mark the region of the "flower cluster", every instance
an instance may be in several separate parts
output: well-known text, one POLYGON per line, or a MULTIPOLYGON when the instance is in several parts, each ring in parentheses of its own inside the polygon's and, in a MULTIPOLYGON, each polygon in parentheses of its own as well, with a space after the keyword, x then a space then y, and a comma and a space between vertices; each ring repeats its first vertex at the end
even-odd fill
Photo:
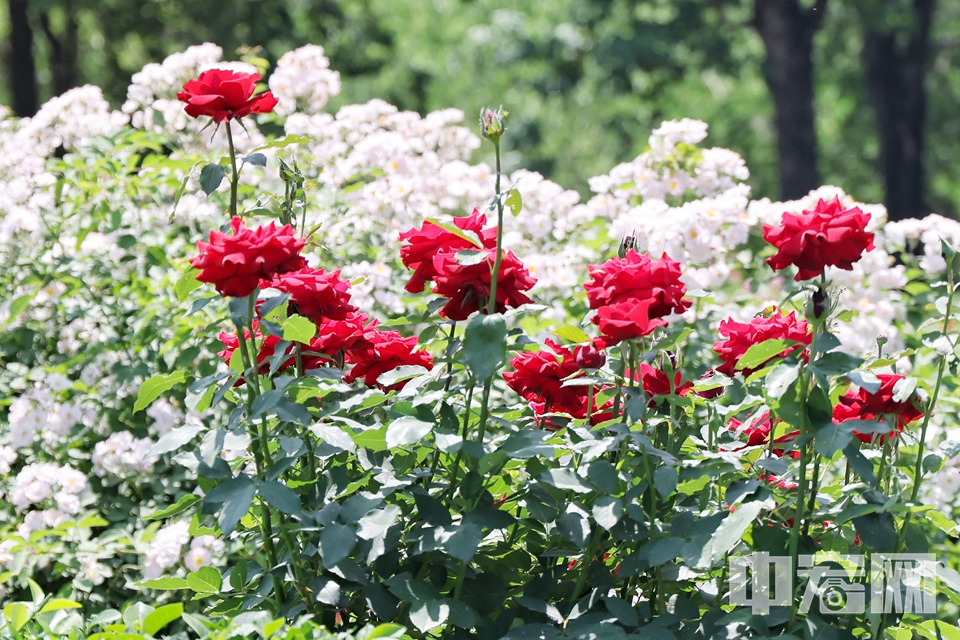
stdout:
POLYGON ((280 57, 269 81, 269 88, 278 100, 275 111, 282 116, 287 116, 297 112, 308 114, 320 113, 331 97, 339 94, 341 89, 340 73, 329 68, 329 61, 325 55, 324 48, 318 45, 307 45, 286 53, 280 57))
POLYGON ((9 499, 23 514, 24 519, 19 531, 21 536, 28 537, 31 531, 58 526, 79 513, 82 505, 81 499, 83 494, 89 490, 89 482, 86 475, 69 465, 59 466, 52 463, 33 463, 23 467, 17 475, 9 499), (26 511, 32 507, 43 507, 43 509, 26 511))
MULTIPOLYGON (((474 312, 484 309, 491 294, 491 286, 494 278, 493 269, 497 262, 496 227, 485 228, 486 216, 475 209, 468 217, 455 219, 455 226, 461 230, 460 234, 429 221, 418 229, 412 229, 400 235, 401 240, 408 243, 400 249, 403 264, 415 272, 405 287, 410 292, 421 292, 429 280, 434 282, 433 292, 449 300, 440 311, 441 316, 454 320, 465 320, 474 312), (479 243, 469 237, 466 232, 474 234, 479 243)), ((536 282, 522 263, 510 250, 502 252, 497 275, 495 311, 500 313, 533 301, 523 292, 531 290, 536 282)))
POLYGON ((584 284, 590 308, 597 311, 592 321, 597 324, 606 344, 611 345, 622 341, 647 335, 656 329, 667 325, 664 317, 685 312, 691 306, 691 300, 684 298, 686 288, 680 278, 680 264, 665 255, 655 261, 648 255, 629 250, 624 258, 613 258, 601 265, 590 265, 590 281, 584 284))
POLYGON ((722 321, 717 332, 726 339, 714 342, 714 350, 724 363, 716 369, 725 375, 732 377, 739 370, 745 377, 762 368, 771 361, 781 359, 802 350, 811 343, 812 336, 807 323, 803 318, 798 318, 795 312, 784 314, 777 309, 769 317, 762 315, 755 317, 748 323, 740 323, 730 319, 722 321), (768 340, 782 340, 788 343, 798 343, 786 347, 783 351, 756 365, 738 368, 738 363, 750 348, 768 340))
POLYGON ((100 442, 95 445, 91 461, 93 465, 94 474, 101 478, 108 475, 124 478, 147 475, 153 472, 153 468, 158 460, 158 456, 149 456, 148 452, 155 443, 151 438, 136 438, 128 431, 121 431, 110 435, 105 441, 100 442))
POLYGON ((911 393, 903 400, 895 399, 899 390, 898 385, 907 383, 908 379, 904 376, 895 374, 877 374, 880 386, 873 393, 862 387, 849 390, 838 399, 838 404, 834 407, 833 418, 835 423, 842 423, 852 420, 873 421, 894 425, 888 433, 877 436, 871 433, 853 432, 863 443, 871 443, 875 438, 881 443, 887 437, 894 438, 907 424, 923 419, 926 414, 919 408, 921 401, 917 393, 911 393))

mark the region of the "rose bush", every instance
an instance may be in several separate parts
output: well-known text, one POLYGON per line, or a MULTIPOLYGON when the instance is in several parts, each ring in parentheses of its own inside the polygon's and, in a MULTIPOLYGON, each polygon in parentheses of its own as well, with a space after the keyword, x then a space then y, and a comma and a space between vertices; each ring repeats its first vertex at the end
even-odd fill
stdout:
POLYGON ((34 120, 0 120, 0 245, 9 295, 2 304, 0 474, 8 503, 0 512, 4 635, 27 636, 331 637, 322 628, 365 637, 883 637, 949 637, 957 632, 960 580, 955 542, 960 463, 956 421, 955 254, 960 224, 941 217, 885 224, 883 211, 827 186, 794 203, 750 200, 744 161, 728 150, 704 148, 705 123, 665 122, 641 156, 592 179, 589 201, 533 173, 500 171, 500 145, 510 138, 503 111, 483 110, 480 130, 496 168, 470 161, 482 142, 450 111, 417 116, 376 101, 324 113, 325 98, 340 85, 314 48, 286 56, 268 80, 281 114, 254 88, 256 67, 221 63, 219 48, 204 44, 137 73, 122 112, 112 112, 94 88, 81 88, 50 102, 34 120), (729 604, 728 559, 757 551, 827 566, 848 554, 934 553, 940 577, 936 616, 800 611, 809 582, 797 575, 795 599, 763 616, 729 604))

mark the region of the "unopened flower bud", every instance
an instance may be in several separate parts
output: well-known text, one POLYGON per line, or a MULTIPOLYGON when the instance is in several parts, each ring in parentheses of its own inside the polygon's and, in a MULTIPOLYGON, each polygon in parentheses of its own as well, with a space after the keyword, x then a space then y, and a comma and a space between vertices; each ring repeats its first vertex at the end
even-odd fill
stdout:
POLYGON ((827 309, 828 305, 828 300, 826 292, 822 288, 818 288, 812 295, 812 308, 814 317, 818 319, 822 316, 827 309))
POLYGON ((502 106, 495 110, 487 107, 483 108, 480 113, 480 121, 481 133, 483 137, 491 140, 496 141, 502 136, 505 130, 504 123, 504 118, 508 115, 502 106))
POLYGON ((635 236, 631 235, 626 235, 622 240, 619 246, 618 251, 618 258, 623 259, 630 250, 635 249, 636 245, 636 240, 635 236))
POLYGON ((606 361, 606 357, 605 353, 592 343, 584 346, 578 347, 575 351, 575 362, 580 369, 597 369, 603 366, 606 361))

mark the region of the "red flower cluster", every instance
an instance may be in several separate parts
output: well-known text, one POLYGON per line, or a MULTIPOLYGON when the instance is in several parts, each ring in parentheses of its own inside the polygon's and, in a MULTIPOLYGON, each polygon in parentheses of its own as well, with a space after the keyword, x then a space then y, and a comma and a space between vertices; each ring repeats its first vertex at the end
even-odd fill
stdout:
POLYGON ((844 270, 852 270, 852 264, 860 259, 863 252, 873 250, 874 234, 865 230, 871 216, 857 207, 845 210, 839 201, 839 197, 827 203, 821 199, 813 211, 804 211, 799 215, 784 212, 780 226, 763 225, 763 238, 777 248, 777 253, 765 261, 775 270, 780 270, 792 265, 798 266, 798 272, 794 279, 798 281, 811 279, 820 275, 826 266, 835 266, 844 270))
MULTIPOLYGON (((419 229, 413 229, 400 235, 400 239, 408 243, 401 248, 401 258, 405 266, 415 271, 406 286, 407 290, 415 293, 423 290, 427 281, 435 282, 433 292, 450 300, 440 311, 440 315, 451 320, 465 320, 474 312, 484 307, 491 292, 492 272, 496 259, 496 227, 485 229, 486 216, 475 209, 470 216, 453 220, 458 228, 476 233, 484 247, 479 247, 462 237, 429 221, 419 229), (456 254, 463 250, 475 250, 487 254, 478 260, 460 260, 456 254)), ((536 281, 518 258, 510 251, 503 251, 500 267, 497 276, 496 311, 501 313, 509 307, 517 307, 533 301, 522 292, 531 290, 536 281)))
POLYGON ((354 365, 343 378, 345 382, 350 383, 361 378, 368 387, 377 387, 384 390, 401 389, 406 381, 385 387, 376 381, 384 373, 406 365, 418 365, 430 370, 433 365, 433 358, 427 351, 416 349, 418 341, 416 335, 405 339, 398 331, 381 331, 376 328, 362 346, 356 345, 346 352, 348 362, 354 365))
POLYGON ((588 295, 590 308, 598 310, 592 321, 597 324, 607 346, 624 340, 643 336, 666 324, 662 318, 673 313, 682 313, 690 307, 691 301, 684 298, 687 289, 680 279, 681 272, 679 263, 671 259, 665 254, 656 262, 648 255, 629 250, 624 258, 613 258, 601 265, 591 265, 589 273, 591 280, 583 285, 588 295))
MULTIPOLYGON (((856 391, 848 390, 839 400, 833 411, 833 421, 838 424, 851 420, 876 420, 880 422, 895 422, 895 429, 884 435, 879 435, 876 440, 882 443, 886 436, 894 438, 907 424, 925 418, 925 413, 917 407, 920 403, 920 397, 916 394, 904 401, 893 400, 895 385, 905 377, 897 374, 877 374, 881 384, 880 389, 875 393, 870 393, 861 387, 856 391)), ((866 434, 854 430, 853 434, 866 444, 872 442, 875 434, 866 434)))
MULTIPOLYGON (((319 333, 308 346, 302 349, 302 364, 305 371, 329 365, 339 366, 354 365, 344 376, 344 381, 349 383, 362 378, 367 386, 385 388, 376 382, 381 374, 403 365, 419 365, 432 370, 432 357, 428 352, 416 349, 417 337, 403 338, 397 331, 382 331, 376 327, 378 322, 361 313, 351 313, 343 320, 336 320, 324 317, 319 327, 319 333)), ((254 337, 259 345, 258 361, 260 375, 269 372, 269 359, 275 355, 280 338, 270 334, 263 336, 258 321, 254 320, 254 337)), ((224 361, 229 363, 240 342, 236 333, 222 332, 219 337, 225 348, 217 354, 224 361)), ((290 345, 285 352, 286 359, 277 369, 283 371, 296 366, 295 346, 290 345)), ((401 389, 406 381, 388 387, 390 389, 401 389)), ((249 341, 250 331, 245 329, 245 336, 249 341)))
MULTIPOLYGON (((732 416, 727 425, 727 430, 733 433, 741 433, 747 436, 746 444, 727 448, 727 450, 735 451, 748 447, 761 446, 767 444, 779 421, 773 418, 769 411, 765 411, 752 421, 752 416, 747 417, 747 421, 741 421, 732 416)), ((774 440, 774 444, 783 444, 793 442, 800 431, 795 431, 786 434, 774 440)), ((774 448, 773 454, 780 457, 785 456, 785 450, 774 448)), ((794 450, 786 454, 792 458, 799 458, 800 452, 794 450)))
POLYGON ((294 272, 285 273, 277 277, 268 285, 290 295, 290 299, 299 314, 311 319, 319 328, 325 318, 336 320, 346 320, 349 314, 357 311, 357 307, 349 304, 350 296, 350 286, 348 281, 341 279, 339 270, 328 274, 321 269, 314 269, 307 267, 294 272))
MULTIPOLYGON (((582 370, 577 361, 585 358, 584 352, 591 345, 578 347, 573 351, 552 341, 546 340, 547 349, 520 352, 509 362, 515 371, 502 374, 508 386, 529 402, 538 417, 551 412, 565 413, 575 418, 585 418, 587 414, 588 386, 562 386, 564 381, 571 378, 582 377, 582 370)), ((594 404, 591 421, 598 422, 608 419, 609 415, 595 413, 600 409, 594 404)))
POLYGON ((256 84, 262 77, 256 73, 248 73, 219 69, 211 69, 201 73, 197 79, 188 81, 177 95, 179 100, 186 103, 185 112, 192 117, 209 116, 218 123, 252 114, 271 112, 279 100, 269 91, 253 97, 256 84))
POLYGON ((731 377, 735 375, 737 363, 750 347, 768 340, 778 339, 800 343, 790 347, 756 367, 742 369, 743 376, 747 376, 765 366, 774 359, 786 357, 810 344, 812 337, 806 321, 797 317, 793 311, 786 315, 778 314, 768 318, 761 316, 755 317, 748 323, 739 323, 729 318, 720 323, 719 334, 727 339, 714 342, 714 350, 724 363, 715 370, 731 377))
MULTIPOLYGON (((693 383, 689 381, 683 383, 680 370, 675 373, 672 386, 668 376, 665 372, 643 362, 639 368, 639 378, 635 377, 641 382, 647 396, 651 398, 650 403, 653 404, 656 396, 676 395, 683 396, 692 391, 693 383)), ((628 369, 627 376, 632 374, 628 369)))
POLYGON ((298 270, 305 266, 305 261, 299 254, 305 243, 303 239, 297 238, 293 229, 289 224, 277 229, 273 223, 253 229, 246 228, 239 216, 231 220, 232 236, 218 231, 210 231, 210 243, 201 241, 196 244, 201 254, 191 259, 192 266, 200 271, 196 280, 213 284, 222 296, 245 297, 254 291, 259 285, 261 280, 272 280, 276 275, 298 270))

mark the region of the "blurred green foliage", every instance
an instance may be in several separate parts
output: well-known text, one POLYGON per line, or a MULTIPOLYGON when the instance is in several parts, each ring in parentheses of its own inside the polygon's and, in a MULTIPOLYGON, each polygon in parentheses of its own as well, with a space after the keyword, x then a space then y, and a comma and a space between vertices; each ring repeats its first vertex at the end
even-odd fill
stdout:
MULTIPOLYGON (((602 173, 642 151, 650 130, 664 119, 694 117, 711 125, 710 143, 740 151, 754 173, 751 183, 757 196, 778 197, 772 105, 764 78, 765 54, 761 40, 750 24, 754 3, 744 0, 545 0, 523 4, 501 0, 301 0, 198 2, 186 0, 39 0, 31 3, 32 13, 47 12, 54 31, 63 26, 66 6, 77 16, 80 47, 78 58, 80 81, 100 85, 115 104, 121 104, 130 76, 144 65, 193 44, 211 40, 230 53, 257 46, 271 63, 288 50, 307 43, 322 44, 344 81, 344 92, 329 108, 378 97, 416 112, 458 106, 472 118, 483 104, 502 104, 512 113, 506 169, 522 166, 541 172, 564 185, 587 193, 586 177, 602 173)), ((893 1, 877 12, 875 0, 836 0, 827 4, 827 15, 814 43, 820 168, 824 183, 839 184, 861 201, 883 201, 875 120, 868 102, 861 55, 864 30, 881 19, 891 28, 910 28, 893 1)), ((926 155, 931 209, 950 215, 960 207, 960 188, 953 177, 959 167, 952 151, 960 140, 960 122, 953 116, 960 92, 960 4, 942 0, 937 4, 931 45, 926 155)), ((49 44, 38 27, 35 37, 42 96, 50 97, 49 44)), ((0 87, 0 100, 7 101, 6 87, 0 87)))

